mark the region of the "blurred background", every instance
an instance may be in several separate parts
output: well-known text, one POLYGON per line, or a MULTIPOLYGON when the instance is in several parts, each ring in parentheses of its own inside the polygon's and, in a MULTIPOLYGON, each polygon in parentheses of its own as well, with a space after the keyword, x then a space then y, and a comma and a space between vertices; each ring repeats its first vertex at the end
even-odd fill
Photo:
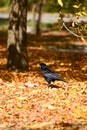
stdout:
MULTIPOLYGON (((64 30, 64 29, 66 30, 62 25, 62 20, 66 23, 70 30, 71 30, 77 34, 81 35, 87 35, 87 8, 86 10, 87 5, 87 1, 85 0, 81 1, 81 0, 49 0, 28 0, 28 7, 27 24, 27 32, 29 33, 36 34, 41 33, 45 33, 49 31, 57 31, 57 32, 61 30, 61 29, 64 30), (59 13, 62 12, 62 14, 59 13), (78 25, 78 29, 77 27, 78 25)), ((10 1, 8 0, 0 0, 0 31, 5 30, 5 32, 8 28, 9 14, 10 5, 10 1)))

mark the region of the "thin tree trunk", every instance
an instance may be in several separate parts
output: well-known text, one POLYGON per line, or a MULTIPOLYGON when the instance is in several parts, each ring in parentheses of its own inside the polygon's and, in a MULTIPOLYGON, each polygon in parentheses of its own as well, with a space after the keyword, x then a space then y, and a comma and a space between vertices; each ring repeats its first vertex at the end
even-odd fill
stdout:
POLYGON ((39 2, 38 11, 38 16, 36 28, 36 34, 39 34, 40 32, 40 25, 42 12, 43 4, 44 0, 42 0, 39 2))
POLYGON ((33 14, 32 23, 32 34, 36 34, 36 16, 37 12, 36 14, 37 3, 35 2, 32 9, 32 16, 33 14))
POLYGON ((28 71, 28 59, 26 47, 26 33, 27 17, 27 0, 11 0, 11 4, 9 16, 9 23, 8 34, 7 49, 8 54, 7 61, 7 69, 10 70, 24 71, 28 71))

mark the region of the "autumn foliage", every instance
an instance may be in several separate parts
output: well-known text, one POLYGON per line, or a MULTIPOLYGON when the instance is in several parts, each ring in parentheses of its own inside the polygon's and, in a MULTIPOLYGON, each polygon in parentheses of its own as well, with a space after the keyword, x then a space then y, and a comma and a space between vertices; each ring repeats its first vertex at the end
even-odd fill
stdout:
POLYGON ((66 33, 60 35, 54 36, 50 34, 51 35, 34 36, 28 35, 27 44, 28 42, 27 51, 28 49, 29 63, 29 72, 25 73, 12 72, 8 72, 6 69, 6 61, 7 63, 6 54, 6 35, 1 33, 0 36, 0 130, 86 130, 87 128, 87 53, 83 51, 84 52, 78 51, 80 52, 74 50, 86 46, 78 40, 76 38, 66 34, 66 33), (62 77, 66 80, 68 81, 68 83, 64 83, 59 81, 55 81, 53 84, 48 87, 46 82, 42 76, 41 71, 40 73, 39 63, 40 63, 43 62, 47 64, 50 68, 54 70, 62 77), (60 49, 68 49, 72 51, 63 51, 60 49), (74 44, 77 43, 77 45, 74 44))

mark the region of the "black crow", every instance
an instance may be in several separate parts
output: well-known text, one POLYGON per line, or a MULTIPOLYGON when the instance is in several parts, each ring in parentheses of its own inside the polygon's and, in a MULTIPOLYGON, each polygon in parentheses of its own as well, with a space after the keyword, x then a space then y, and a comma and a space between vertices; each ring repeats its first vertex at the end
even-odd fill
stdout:
POLYGON ((53 81, 57 80, 65 82, 68 82, 62 79, 62 78, 58 76, 58 74, 49 69, 46 64, 42 63, 40 65, 42 74, 45 79, 48 83, 50 86, 51 82, 55 82, 53 81))

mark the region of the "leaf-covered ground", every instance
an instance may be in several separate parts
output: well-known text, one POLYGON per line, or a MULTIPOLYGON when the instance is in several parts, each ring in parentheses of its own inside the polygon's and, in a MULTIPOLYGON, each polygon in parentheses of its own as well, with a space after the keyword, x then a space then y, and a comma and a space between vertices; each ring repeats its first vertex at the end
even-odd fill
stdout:
POLYGON ((71 35, 62 34, 57 36, 49 35, 51 34, 44 36, 34 36, 28 35, 28 43, 29 67, 29 72, 27 73, 8 72, 6 69, 6 43, 7 35, 3 33, 0 33, 0 130, 87 130, 87 53, 83 52, 77 52, 69 51, 65 52, 61 51, 58 51, 59 48, 66 49, 78 49, 85 46, 85 44, 80 41, 79 41, 74 37, 69 36, 71 35), (57 81, 49 87, 48 87, 46 82, 42 76, 40 71, 39 64, 39 63, 44 62, 50 67, 50 68, 54 70, 63 78, 69 82, 65 83, 57 81))

